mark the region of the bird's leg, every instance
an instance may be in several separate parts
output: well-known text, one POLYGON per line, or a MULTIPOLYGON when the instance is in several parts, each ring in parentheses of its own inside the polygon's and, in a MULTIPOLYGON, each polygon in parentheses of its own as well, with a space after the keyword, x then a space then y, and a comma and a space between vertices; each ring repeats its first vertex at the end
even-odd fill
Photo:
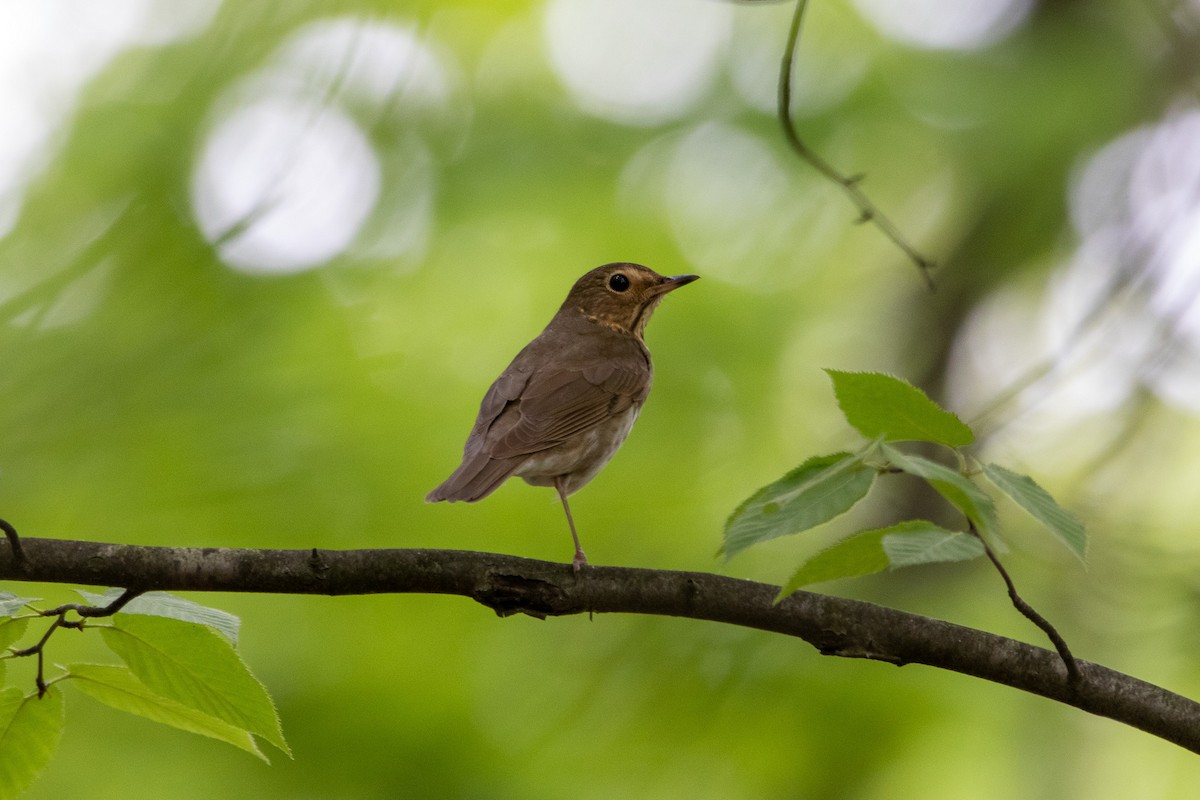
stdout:
POLYGON ((557 476, 554 480, 554 485, 560 497, 569 525, 575 548, 575 554, 572 561, 573 570, 577 573, 588 564, 586 556, 581 547, 570 510, 564 485, 564 476, 557 476))

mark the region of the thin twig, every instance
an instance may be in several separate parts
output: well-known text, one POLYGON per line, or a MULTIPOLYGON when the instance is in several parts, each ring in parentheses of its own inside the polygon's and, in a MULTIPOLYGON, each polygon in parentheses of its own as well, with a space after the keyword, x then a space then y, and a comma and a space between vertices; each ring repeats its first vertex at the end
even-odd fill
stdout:
POLYGON ((798 43, 802 20, 808 0, 798 0, 792 20, 782 61, 778 89, 778 114, 787 142, 798 155, 827 179, 841 187, 860 212, 859 223, 873 223, 891 242, 897 246, 918 269, 928 288, 932 291, 936 288, 930 272, 937 266, 911 245, 891 219, 880 210, 860 187, 864 175, 844 176, 802 141, 792 119, 791 104, 791 89, 793 62, 798 43))
POLYGON ((85 618, 100 618, 114 615, 132 600, 144 593, 142 589, 125 589, 123 593, 106 606, 95 606, 87 604, 76 603, 66 604, 40 612, 42 616, 61 616, 72 611, 85 618))
POLYGON ((37 643, 27 648, 10 651, 13 657, 37 656, 37 668, 35 684, 38 690, 38 698, 43 697, 48 686, 44 678, 44 650, 47 643, 55 631, 61 628, 83 629, 84 625, 83 620, 69 621, 59 614, 37 643))
POLYGON ((973 523, 969 523, 969 532, 981 542, 985 553, 1005 582, 1011 602, 1017 610, 1042 630, 1054 645, 1067 671, 1068 684, 1073 686, 1078 684, 1080 677, 1079 667, 1065 640, 1051 623, 1039 613, 1020 596, 1011 577, 1000 561, 997 555, 977 529, 973 523))
POLYGON ((110 616, 118 612, 129 602, 143 592, 139 589, 128 589, 107 605, 102 607, 83 604, 67 604, 39 612, 42 617, 55 617, 53 622, 44 633, 37 643, 27 648, 10 651, 13 657, 37 656, 37 668, 35 684, 38 690, 38 698, 43 697, 48 687, 44 677, 44 653, 46 645, 56 630, 63 628, 82 630, 86 624, 84 618, 96 618, 110 616), (75 613, 82 619, 74 620, 67 620, 66 615, 71 612, 75 613))

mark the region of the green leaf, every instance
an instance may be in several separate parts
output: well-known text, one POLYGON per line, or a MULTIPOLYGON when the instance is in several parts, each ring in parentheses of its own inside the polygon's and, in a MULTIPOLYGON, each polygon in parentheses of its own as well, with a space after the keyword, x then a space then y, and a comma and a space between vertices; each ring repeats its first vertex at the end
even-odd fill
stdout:
POLYGON ((815 555, 800 567, 780 592, 780 599, 807 585, 841 578, 862 576, 900 567, 936 561, 962 560, 980 555, 984 552, 978 540, 967 534, 951 531, 924 520, 913 520, 882 528, 863 531, 848 537, 815 555), (944 544, 939 547, 938 542, 958 542, 961 538, 974 544, 974 550, 969 553, 944 544))
MULTIPOLYGON (((240 622, 238 617, 222 610, 205 606, 169 593, 156 591, 143 594, 133 599, 122 608, 120 613, 125 613, 158 616, 207 625, 225 635, 233 645, 237 645, 240 622)), ((100 595, 83 590, 77 590, 90 604, 103 607, 108 605, 122 595, 124 590, 115 587, 100 595)))
POLYGON ((828 521, 847 511, 867 494, 877 473, 858 456, 846 453, 812 457, 780 479, 759 490, 737 508, 726 523, 723 552, 727 559, 755 543, 803 531, 828 521))
POLYGON ((26 696, 19 689, 12 687, 0 690, 0 798, 13 798, 25 790, 50 761, 57 747, 63 727, 63 708, 61 692, 52 685, 40 700, 35 693, 26 696))
POLYGON ((153 691, 262 737, 288 755, 290 751, 282 735, 279 719, 266 689, 252 674, 226 639, 207 626, 154 616, 118 614, 114 618, 113 627, 99 627, 104 641, 129 667, 142 682, 153 691))
POLYGON ((29 622, 29 618, 16 619, 10 618, 0 619, 0 649, 6 648, 12 645, 20 639, 25 633, 29 622))
POLYGON ((20 613, 28 603, 36 602, 38 598, 24 598, 8 592, 0 592, 0 617, 8 617, 20 613))
POLYGON ((848 577, 854 577, 881 572, 890 566, 881 545, 882 538, 891 528, 862 531, 850 536, 815 555, 801 565, 781 591, 780 599, 807 585, 848 577))
MULTIPOLYGON (((28 625, 29 619, 0 618, 0 653, 18 641, 25 633, 28 625)), ((6 659, 0 659, 0 686, 5 685, 7 668, 6 659)))
POLYGON ((226 742, 268 761, 249 732, 212 716, 154 692, 143 684, 125 667, 105 665, 73 664, 66 667, 71 683, 84 694, 110 707, 183 730, 226 742))
POLYGON ((1053 497, 1031 478, 994 464, 985 464, 982 469, 989 480, 1037 520, 1061 541, 1082 561, 1086 561, 1087 541, 1086 529, 1080 520, 1060 506, 1053 497))
POLYGON ((893 569, 932 563, 970 560, 984 555, 984 546, 978 538, 966 533, 947 530, 928 523, 925 530, 915 530, 903 535, 892 534, 883 537, 882 546, 893 569))
POLYGON ((999 535, 994 503, 990 497, 972 481, 957 471, 920 456, 906 454, 886 444, 882 449, 883 455, 891 464, 904 472, 926 480, 936 491, 957 508, 973 523, 981 534, 990 539, 999 535))
POLYGON ((826 369, 832 380, 837 401, 848 422, 868 439, 882 437, 887 441, 903 441, 914 440, 934 442, 953 447, 965 446, 974 442, 974 435, 970 428, 955 415, 936 404, 923 391, 896 377, 879 373, 854 373, 826 369))

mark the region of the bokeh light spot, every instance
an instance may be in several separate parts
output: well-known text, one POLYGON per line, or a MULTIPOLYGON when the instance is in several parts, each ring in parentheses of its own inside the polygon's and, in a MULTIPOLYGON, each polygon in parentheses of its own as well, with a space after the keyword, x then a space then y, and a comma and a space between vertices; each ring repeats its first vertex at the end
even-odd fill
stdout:
POLYGON ((690 261, 704 270, 738 282, 757 283, 784 239, 790 239, 794 233, 794 203, 790 202, 791 185, 777 157, 759 138, 747 132, 719 123, 704 123, 683 137, 671 158, 666 179, 666 200, 669 223, 679 245, 690 261))
POLYGON ((907 0, 901 3, 894 0, 853 0, 862 15, 885 35, 903 43, 930 49, 970 50, 985 47, 1000 41, 1025 21, 1033 7, 1032 0, 907 0))
POLYGON ((218 125, 207 141, 193 182, 193 205, 205 237, 217 244, 223 261, 248 273, 288 273, 313 267, 338 255, 350 244, 374 206, 381 184, 379 160, 357 124, 337 109, 295 99, 267 98, 253 103, 231 114, 218 125))
POLYGON ((359 95, 374 107, 391 107, 410 112, 416 108, 442 109, 448 101, 451 81, 444 63, 413 29, 394 25, 370 23, 350 18, 338 18, 313 23, 300 30, 280 49, 280 73, 304 77, 312 86, 321 88, 338 87, 352 99, 359 95))
POLYGON ((41 0, 35 3, 12 2, 0 4, 0 132, 0 239, 9 233, 18 220, 27 185, 34 180, 52 156, 56 138, 75 109, 82 88, 124 49, 138 45, 160 45, 195 35, 207 27, 220 5, 219 0, 193 0, 184 4, 165 0, 108 0, 102 4, 84 0, 41 0))
POLYGON ((546 10, 545 33, 552 66, 579 105, 591 114, 626 124, 652 125, 677 118, 694 106, 710 86, 729 35, 732 13, 724 3, 683 0, 551 0, 546 10))
POLYGON ((229 266, 251 273, 281 273, 311 268, 336 257, 351 254, 365 259, 417 258, 425 252, 433 227, 433 201, 437 177, 429 141, 453 148, 467 129, 466 108, 452 101, 459 83, 457 72, 414 27, 339 16, 309 23, 288 37, 266 63, 227 92, 218 105, 223 117, 206 145, 194 180, 193 199, 202 229, 229 266), (370 141, 365 130, 398 125, 403 133, 370 141))

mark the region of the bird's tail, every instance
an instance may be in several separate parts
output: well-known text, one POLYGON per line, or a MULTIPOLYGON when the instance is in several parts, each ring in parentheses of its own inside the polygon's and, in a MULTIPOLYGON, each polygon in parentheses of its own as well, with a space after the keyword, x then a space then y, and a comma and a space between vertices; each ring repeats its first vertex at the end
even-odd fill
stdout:
POLYGON ((524 459, 519 458, 507 459, 493 459, 483 455, 471 459, 467 459, 441 484, 424 497, 427 502, 456 501, 474 502, 484 498, 497 489, 520 465, 524 459))

